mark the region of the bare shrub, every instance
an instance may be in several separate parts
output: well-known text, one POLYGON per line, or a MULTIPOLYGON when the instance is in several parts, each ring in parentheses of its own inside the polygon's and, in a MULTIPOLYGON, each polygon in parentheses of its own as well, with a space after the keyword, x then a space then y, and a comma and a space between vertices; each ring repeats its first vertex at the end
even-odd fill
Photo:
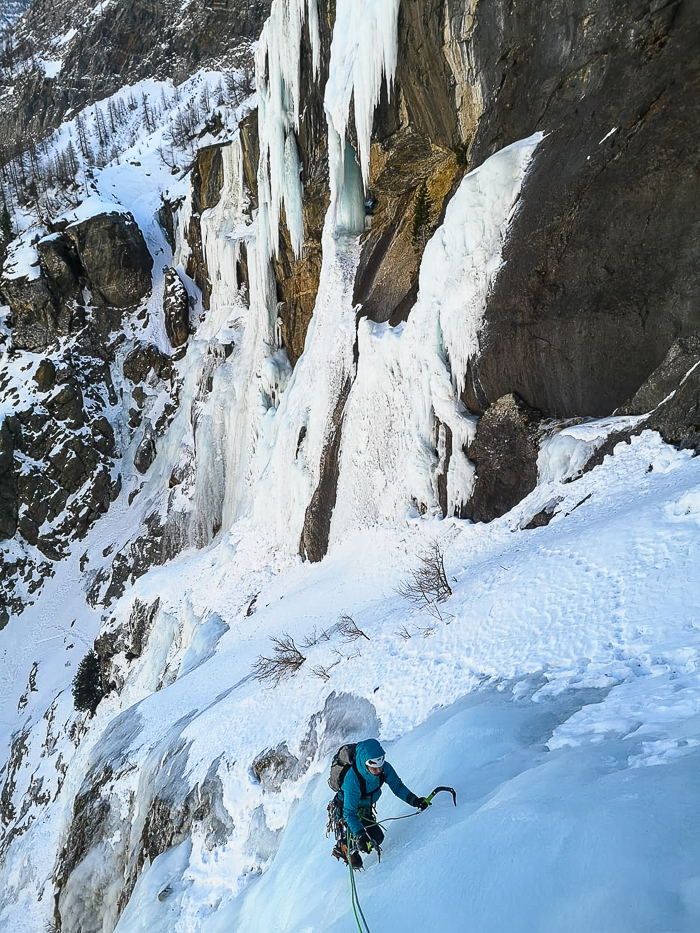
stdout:
POLYGON ((408 640, 412 637, 405 624, 403 624, 401 628, 394 633, 404 640, 408 640))
POLYGON ((338 618, 337 628, 342 637, 349 641, 352 641, 362 637, 369 641, 369 637, 358 627, 352 617, 347 614, 343 614, 338 618))
POLYGON ((259 656, 253 666, 254 678, 261 682, 271 682, 276 688, 285 678, 293 676, 298 672, 306 660, 290 635, 286 633, 281 636, 272 637, 274 657, 259 656))
POLYGON ((325 681, 330 680, 330 670, 339 664, 341 660, 338 660, 326 666, 322 665, 318 665, 311 670, 311 673, 315 676, 325 681))
POLYGON ((410 579, 397 587, 397 593, 419 608, 424 608, 443 622, 443 617, 440 612, 438 604, 447 600, 453 593, 448 581, 444 566, 444 556, 438 541, 433 541, 419 559, 419 566, 411 571, 410 579))
POLYGON ((321 642, 330 640, 330 634, 324 630, 319 631, 315 627, 312 634, 306 636, 300 647, 304 650, 317 645, 321 642))

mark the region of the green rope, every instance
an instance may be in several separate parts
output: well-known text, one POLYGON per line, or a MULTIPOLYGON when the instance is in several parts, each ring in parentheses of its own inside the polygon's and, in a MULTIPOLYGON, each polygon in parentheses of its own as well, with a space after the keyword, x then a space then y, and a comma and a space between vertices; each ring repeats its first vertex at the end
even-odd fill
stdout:
POLYGON ((350 851, 350 843, 353 836, 348 831, 348 838, 347 861, 350 877, 351 899, 353 911, 358 929, 362 933, 371 933, 370 929, 361 907, 357 893, 354 872, 351 862, 350 851), (364 931, 360 922, 360 916, 364 925, 364 931))

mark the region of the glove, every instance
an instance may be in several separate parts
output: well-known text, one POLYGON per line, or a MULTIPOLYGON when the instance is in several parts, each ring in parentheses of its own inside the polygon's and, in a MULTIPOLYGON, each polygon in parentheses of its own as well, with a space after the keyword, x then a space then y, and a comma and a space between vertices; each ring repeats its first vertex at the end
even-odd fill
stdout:
POLYGON ((355 837, 356 846, 360 851, 369 853, 373 847, 373 842, 365 830, 355 837))
POLYGON ((423 811, 433 804, 426 797, 419 797, 414 794, 411 794, 407 801, 408 805, 423 811))

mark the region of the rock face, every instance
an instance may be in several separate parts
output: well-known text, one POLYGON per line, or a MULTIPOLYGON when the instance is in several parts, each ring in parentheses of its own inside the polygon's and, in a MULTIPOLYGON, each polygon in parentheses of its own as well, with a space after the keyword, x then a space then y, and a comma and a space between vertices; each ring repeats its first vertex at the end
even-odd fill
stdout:
POLYGON ((396 323, 407 318, 417 293, 417 276, 424 245, 439 222, 442 210, 466 170, 468 150, 475 133, 481 105, 478 87, 470 78, 466 48, 466 27, 471 17, 462 10, 463 4, 445 4, 438 0, 421 3, 403 3, 400 7, 398 60, 394 91, 389 101, 384 94, 375 118, 369 186, 373 200, 371 229, 365 240, 353 297, 362 305, 361 313, 376 321, 396 323), (414 234, 416 198, 423 182, 428 196, 429 218, 414 234))
POLYGON ((505 262, 488 303, 480 353, 470 374, 469 407, 479 412, 506 392, 516 392, 530 404, 553 416, 606 415, 632 395, 665 355, 675 338, 697 331, 700 310, 696 300, 700 278, 697 262, 700 228, 694 206, 700 198, 700 178, 695 168, 700 116, 691 103, 700 91, 696 44, 700 15, 697 4, 680 0, 650 4, 636 0, 549 4, 545 23, 536 5, 526 5, 514 17, 506 0, 479 5, 470 45, 484 88, 484 113, 471 154, 475 164, 497 149, 540 129, 549 134, 541 145, 523 188, 520 207, 504 251, 505 262))
POLYGON ((650 412, 662 403, 672 393, 676 391, 682 381, 700 361, 700 335, 695 335, 685 338, 681 338, 674 343, 661 364, 642 385, 631 400, 618 409, 618 414, 643 414, 650 412))
POLYGON ((17 528, 18 508, 18 499, 14 469, 14 436, 6 417, 0 425, 0 541, 13 537, 17 528))
POLYGON ((652 409, 650 416, 642 425, 658 431, 668 443, 700 452, 700 335, 679 340, 674 344, 660 367, 650 376, 631 401, 624 407, 624 411, 633 414, 652 409))
POLYGON ((95 299, 110 307, 125 308, 135 306, 151 292, 151 273, 153 262, 140 229, 131 215, 113 212, 109 214, 101 214, 68 228, 66 232, 75 245, 87 281, 95 299))
POLYGON ((220 145, 199 149, 192 176, 192 209, 187 236, 191 251, 187 261, 186 273, 198 286, 202 294, 202 304, 205 309, 209 309, 212 288, 207 269, 202 242, 201 219, 202 212, 216 205, 219 201, 224 178, 223 173, 223 162, 220 145))
POLYGON ((477 475, 473 493, 464 516, 476 522, 488 522, 506 513, 534 489, 537 481, 537 457, 539 449, 537 434, 540 413, 531 409, 517 396, 510 394, 491 405, 479 422, 475 438, 467 450, 467 455, 476 465, 477 475))
POLYGON ((323 94, 328 75, 332 31, 335 19, 335 3, 320 4, 319 23, 321 50, 319 75, 314 78, 311 57, 311 45, 308 33, 308 22, 304 27, 302 42, 300 113, 302 117, 297 141, 302 170, 301 177, 304 188, 303 214, 304 226, 304 243, 301 257, 295 257, 284 216, 280 225, 279 253, 273 261, 277 284, 278 314, 282 323, 282 343, 287 352, 290 362, 294 365, 303 351, 306 334, 311 319, 318 290, 322 261, 321 238, 326 213, 330 198, 328 168, 328 147, 326 118, 323 103, 323 94))
POLYGON ((321 560, 327 552, 332 514, 336 502, 343 414, 351 386, 351 380, 347 379, 338 399, 332 416, 329 434, 321 457, 319 482, 313 494, 306 512, 299 550, 300 556, 313 562, 321 560))

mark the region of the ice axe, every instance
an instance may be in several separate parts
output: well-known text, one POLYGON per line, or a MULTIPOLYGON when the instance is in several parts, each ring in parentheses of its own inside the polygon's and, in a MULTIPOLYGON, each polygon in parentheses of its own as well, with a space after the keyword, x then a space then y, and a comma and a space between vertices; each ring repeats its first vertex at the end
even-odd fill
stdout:
POLYGON ((452 796, 455 807, 457 806, 457 799, 456 792, 453 787, 445 786, 438 786, 433 790, 429 796, 425 798, 428 804, 431 804, 433 799, 437 793, 444 791, 450 793, 452 796))

